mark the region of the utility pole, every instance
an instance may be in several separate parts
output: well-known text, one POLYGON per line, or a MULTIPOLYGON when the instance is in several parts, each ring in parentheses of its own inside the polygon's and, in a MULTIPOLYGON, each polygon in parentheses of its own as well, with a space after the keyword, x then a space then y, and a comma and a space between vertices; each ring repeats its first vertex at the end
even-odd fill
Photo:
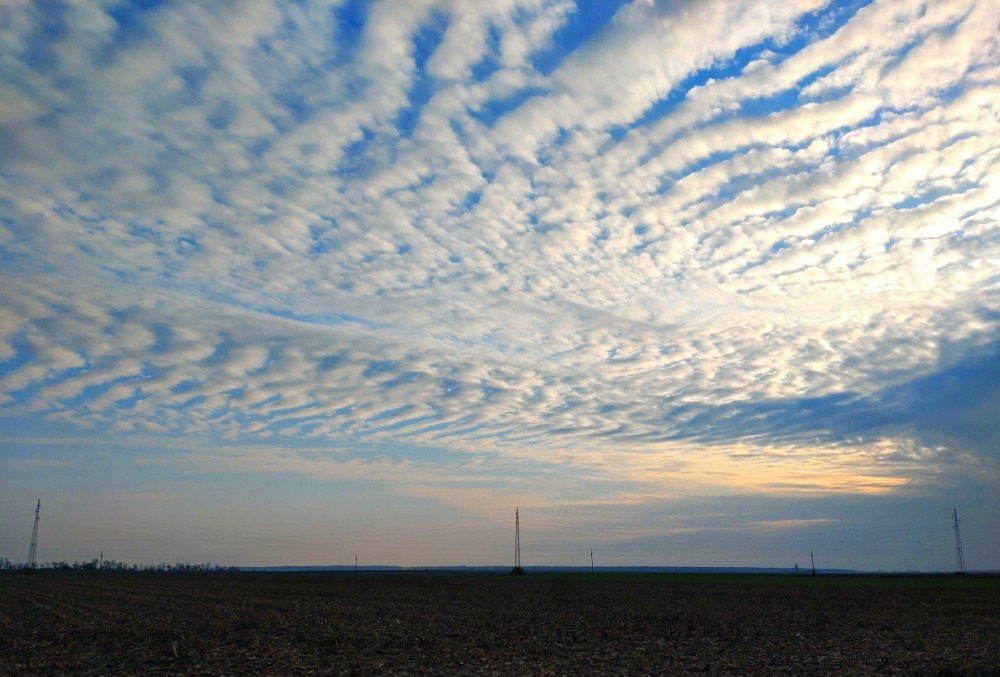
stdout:
POLYGON ((521 565, 519 530, 519 507, 517 507, 515 513, 515 538, 514 561, 514 566, 511 573, 516 575, 520 575, 525 573, 521 565))
POLYGON ((358 556, 356 553, 355 561, 354 572, 355 576, 357 575, 358 571, 358 556))
POLYGON ((811 550, 810 554, 811 566, 811 575, 815 576, 816 574, 813 552, 811 550))
POLYGON ((956 573, 961 575, 966 573, 966 570, 964 556, 959 527, 959 520, 957 516, 957 509, 953 509, 956 550, 956 560, 957 568, 956 573))
POLYGON ((590 553, 592 573, 593 574, 594 572, 594 564, 593 551, 591 548, 590 553))
POLYGON ((29 570, 34 570, 37 565, 36 559, 38 530, 40 518, 40 499, 38 499, 36 509, 32 534, 27 561, 25 568, 29 570))

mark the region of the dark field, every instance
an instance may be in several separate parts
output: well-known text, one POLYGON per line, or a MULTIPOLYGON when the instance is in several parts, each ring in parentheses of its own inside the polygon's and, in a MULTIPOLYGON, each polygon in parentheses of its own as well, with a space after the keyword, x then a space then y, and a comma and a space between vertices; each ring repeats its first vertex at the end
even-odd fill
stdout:
POLYGON ((908 578, 550 574, 519 577, 487 574, 407 573, 364 574, 296 573, 131 574, 111 575, 45 573, 0 575, 0 674, 103 673, 126 674, 416 674, 638 674, 663 673, 760 674, 1000 674, 1000 578, 908 578))

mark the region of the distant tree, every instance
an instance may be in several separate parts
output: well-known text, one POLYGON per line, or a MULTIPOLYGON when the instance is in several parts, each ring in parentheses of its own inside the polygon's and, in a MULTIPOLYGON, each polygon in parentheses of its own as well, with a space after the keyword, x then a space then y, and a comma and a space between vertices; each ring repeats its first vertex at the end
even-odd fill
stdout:
MULTIPOLYGON (((75 561, 71 563, 64 560, 52 561, 40 563, 36 568, 41 570, 58 571, 90 572, 105 571, 158 573, 167 572, 177 573, 226 572, 240 571, 239 567, 214 564, 207 562, 194 564, 185 562, 150 564, 142 565, 124 562, 113 559, 102 560, 95 558, 88 562, 75 561)), ((0 571, 17 570, 22 569, 25 565, 12 561, 5 557, 0 557, 0 571)))

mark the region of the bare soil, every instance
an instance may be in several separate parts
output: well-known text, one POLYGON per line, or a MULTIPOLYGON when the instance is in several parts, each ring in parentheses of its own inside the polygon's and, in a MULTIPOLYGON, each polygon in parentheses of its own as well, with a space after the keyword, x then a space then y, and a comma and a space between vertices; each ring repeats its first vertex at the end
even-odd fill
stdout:
POLYGON ((1000 578, 905 578, 556 575, 519 576, 407 572, 353 575, 344 573, 73 574, 0 574, 0 674, 493 674, 570 675, 593 674, 861 674, 1000 675, 1000 578))

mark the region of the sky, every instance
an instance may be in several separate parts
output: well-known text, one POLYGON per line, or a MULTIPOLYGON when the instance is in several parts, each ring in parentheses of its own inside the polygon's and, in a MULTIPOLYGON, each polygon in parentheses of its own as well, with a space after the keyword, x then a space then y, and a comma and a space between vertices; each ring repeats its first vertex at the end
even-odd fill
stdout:
POLYGON ((483 565, 512 563, 515 508, 520 508, 523 565, 598 565, 807 566, 884 570, 955 570, 955 509, 969 569, 1000 569, 1000 5, 989 0, 758 1, 572 0, 213 1, 9 0, 0 5, 0 557, 26 560, 36 500, 42 500, 38 561, 212 562, 233 565, 483 565))

